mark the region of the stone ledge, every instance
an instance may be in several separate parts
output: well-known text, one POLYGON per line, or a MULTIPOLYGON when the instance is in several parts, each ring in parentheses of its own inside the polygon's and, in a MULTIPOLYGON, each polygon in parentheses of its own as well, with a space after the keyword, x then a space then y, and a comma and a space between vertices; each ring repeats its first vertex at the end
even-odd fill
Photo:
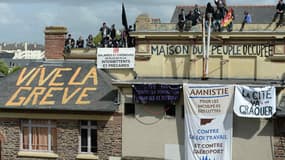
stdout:
POLYGON ((18 152, 17 156, 22 157, 26 157, 41 158, 58 158, 58 155, 54 153, 50 152, 39 152, 25 151, 22 151, 18 152))
POLYGON ((284 62, 285 60, 285 55, 274 55, 266 58, 271 61, 284 62))
POLYGON ((91 154, 85 153, 87 154, 81 153, 83 154, 78 154, 76 157, 76 159, 89 160, 98 160, 99 159, 97 155, 91 154))

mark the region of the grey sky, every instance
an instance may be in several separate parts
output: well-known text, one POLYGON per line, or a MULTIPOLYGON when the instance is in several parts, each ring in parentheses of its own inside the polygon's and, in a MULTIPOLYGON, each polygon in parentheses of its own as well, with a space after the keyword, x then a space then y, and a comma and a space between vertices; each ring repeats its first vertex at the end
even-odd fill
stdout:
MULTIPOLYGON (((204 5, 210 0, 125 0, 123 1, 117 0, 40 0, 0 0, 0 30, 1 34, 0 38, 0 42, 21 42, 26 41, 31 42, 44 43, 44 35, 43 33, 45 26, 58 25, 63 25, 67 27, 69 31, 74 37, 76 40, 81 34, 85 39, 88 34, 97 34, 102 22, 106 22, 108 25, 115 24, 117 29, 122 29, 121 20, 121 4, 124 2, 129 25, 130 24, 134 23, 137 16, 142 13, 147 13, 152 17, 157 18, 161 18, 162 22, 169 22, 170 20, 176 5, 192 5, 196 4, 200 5, 204 5)), ((227 5, 276 5, 277 0, 237 0, 231 1, 227 0, 227 5)))

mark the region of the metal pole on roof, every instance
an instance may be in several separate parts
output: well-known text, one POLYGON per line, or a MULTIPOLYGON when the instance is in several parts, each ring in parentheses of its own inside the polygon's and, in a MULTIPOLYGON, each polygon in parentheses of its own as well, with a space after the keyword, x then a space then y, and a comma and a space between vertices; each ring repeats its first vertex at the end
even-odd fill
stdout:
POLYGON ((202 23, 202 34, 203 48, 203 69, 202 78, 203 80, 206 79, 206 56, 207 58, 206 53, 206 46, 205 31, 205 16, 203 16, 202 23))
POLYGON ((207 15, 209 16, 208 23, 208 30, 207 43, 206 58, 206 68, 205 66, 206 70, 206 74, 205 72, 206 75, 205 77, 207 80, 208 76, 208 64, 209 54, 210 48, 209 50, 210 46, 211 32, 211 23, 212 15, 211 14, 207 15))

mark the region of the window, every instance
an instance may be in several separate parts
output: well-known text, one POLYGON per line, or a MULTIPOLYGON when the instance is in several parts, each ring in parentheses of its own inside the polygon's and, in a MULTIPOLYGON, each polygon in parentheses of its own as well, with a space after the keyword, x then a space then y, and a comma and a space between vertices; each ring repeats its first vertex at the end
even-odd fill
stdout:
POLYGON ((57 139, 56 136, 56 126, 54 121, 46 120, 22 120, 21 123, 21 148, 22 150, 33 151, 47 151, 51 152, 56 150, 57 139))
POLYGON ((121 91, 117 90, 115 91, 116 95, 114 102, 116 104, 120 104, 120 95, 121 97, 120 92, 121 91))
POLYGON ((176 114, 175 109, 176 109, 174 104, 167 104, 164 106, 165 112, 165 113, 168 117, 169 116, 175 117, 175 112, 176 114))
POLYGON ((125 110, 124 112, 125 114, 126 115, 135 115, 135 104, 131 103, 125 103, 125 108, 124 106, 125 110))
POLYGON ((80 152, 87 153, 97 153, 97 122, 95 121, 81 121, 80 126, 80 152))

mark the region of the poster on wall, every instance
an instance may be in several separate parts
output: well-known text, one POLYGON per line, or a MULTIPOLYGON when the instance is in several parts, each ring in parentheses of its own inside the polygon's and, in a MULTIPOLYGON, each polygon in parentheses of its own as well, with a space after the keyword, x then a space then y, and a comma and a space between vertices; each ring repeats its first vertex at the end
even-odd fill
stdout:
POLYGON ((180 85, 174 85, 154 84, 134 84, 133 87, 133 92, 134 102, 137 103, 143 104, 154 103, 174 103, 179 100, 181 90, 182 86, 180 85))
POLYGON ((190 160, 232 160, 232 129, 233 109, 232 111, 233 100, 234 86, 222 85, 183 84, 184 99, 185 113, 185 159, 190 160))
POLYGON ((275 87, 271 86, 256 87, 252 87, 241 85, 237 85, 236 88, 235 93, 234 110, 235 114, 239 116, 239 117, 260 118, 270 118, 276 111, 276 94, 275 87))
POLYGON ((97 68, 102 69, 111 69, 130 68, 134 68, 135 60, 135 48, 98 48, 97 51, 97 68))

